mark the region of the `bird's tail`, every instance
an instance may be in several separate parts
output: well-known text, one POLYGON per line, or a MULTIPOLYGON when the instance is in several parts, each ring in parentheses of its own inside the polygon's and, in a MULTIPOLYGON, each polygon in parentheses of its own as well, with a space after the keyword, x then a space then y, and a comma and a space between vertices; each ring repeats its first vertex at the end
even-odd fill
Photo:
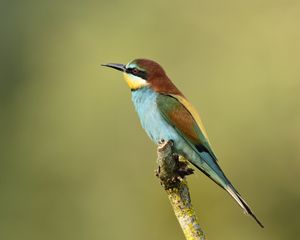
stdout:
POLYGON ((222 188, 227 191, 240 206, 244 211, 247 215, 248 214, 253 217, 256 222, 263 228, 264 227, 254 214, 246 202, 237 191, 230 182, 229 180, 225 175, 216 161, 212 159, 210 155, 206 154, 200 154, 201 159, 203 159, 203 161, 191 161, 191 163, 195 166, 222 188))
POLYGON ((248 214, 253 217, 255 221, 259 224, 260 227, 264 228, 263 224, 259 221, 252 211, 249 206, 246 202, 241 196, 235 189, 231 184, 230 184, 226 186, 225 189, 233 198, 240 206, 244 211, 247 215, 248 214))

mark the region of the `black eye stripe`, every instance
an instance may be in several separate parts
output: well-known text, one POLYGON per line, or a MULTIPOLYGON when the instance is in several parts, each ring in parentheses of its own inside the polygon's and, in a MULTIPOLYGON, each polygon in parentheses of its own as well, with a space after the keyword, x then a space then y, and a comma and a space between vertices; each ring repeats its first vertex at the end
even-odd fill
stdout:
POLYGON ((126 70, 126 74, 127 73, 133 74, 134 71, 137 71, 138 74, 139 70, 136 68, 127 68, 126 70))
POLYGON ((144 71, 142 71, 136 68, 127 68, 125 72, 133 75, 137 76, 146 80, 147 78, 147 73, 144 71))

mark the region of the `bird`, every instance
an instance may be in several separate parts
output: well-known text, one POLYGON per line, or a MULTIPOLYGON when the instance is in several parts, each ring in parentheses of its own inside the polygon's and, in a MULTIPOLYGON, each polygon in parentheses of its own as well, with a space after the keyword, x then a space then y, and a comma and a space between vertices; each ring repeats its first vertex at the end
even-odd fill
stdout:
POLYGON ((121 72, 131 91, 132 102, 139 117, 142 126, 152 141, 156 144, 160 144, 162 140, 173 142, 173 151, 186 159, 223 189, 227 191, 230 195, 239 205, 243 209, 245 213, 253 217, 260 227, 264 227, 255 215, 249 206, 222 171, 212 147, 202 121, 197 111, 183 94, 174 84, 167 75, 161 65, 152 60, 139 58, 131 61, 127 64, 112 63, 102 64, 102 66, 112 68, 121 72))

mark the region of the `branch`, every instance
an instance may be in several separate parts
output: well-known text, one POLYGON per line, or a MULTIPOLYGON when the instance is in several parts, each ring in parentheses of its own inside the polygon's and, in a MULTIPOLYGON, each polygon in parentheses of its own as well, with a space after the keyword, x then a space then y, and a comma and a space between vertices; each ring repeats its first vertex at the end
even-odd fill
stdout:
POLYGON ((173 154, 172 148, 173 142, 171 141, 165 142, 162 140, 157 149, 158 159, 157 158, 158 168, 156 174, 165 190, 167 194, 176 216, 180 224, 184 234, 187 240, 205 240, 205 236, 199 224, 194 210, 192 206, 186 176, 193 173, 193 169, 187 167, 187 161, 182 161, 177 155, 173 154))

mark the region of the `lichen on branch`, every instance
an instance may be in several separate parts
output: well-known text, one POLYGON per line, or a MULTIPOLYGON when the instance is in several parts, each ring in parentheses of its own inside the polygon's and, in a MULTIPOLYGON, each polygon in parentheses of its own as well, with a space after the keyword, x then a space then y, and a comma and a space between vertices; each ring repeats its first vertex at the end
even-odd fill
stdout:
POLYGON ((164 188, 167 194, 175 214, 180 224, 184 234, 187 240, 205 240, 205 236, 202 230, 199 225, 197 217, 192 205, 188 186, 186 176, 193 173, 193 169, 189 168, 187 163, 184 159, 180 159, 179 156, 173 153, 173 141, 168 141, 166 142, 162 140, 157 149, 158 159, 157 157, 158 168, 156 171, 156 175, 160 180, 161 184, 164 188))

